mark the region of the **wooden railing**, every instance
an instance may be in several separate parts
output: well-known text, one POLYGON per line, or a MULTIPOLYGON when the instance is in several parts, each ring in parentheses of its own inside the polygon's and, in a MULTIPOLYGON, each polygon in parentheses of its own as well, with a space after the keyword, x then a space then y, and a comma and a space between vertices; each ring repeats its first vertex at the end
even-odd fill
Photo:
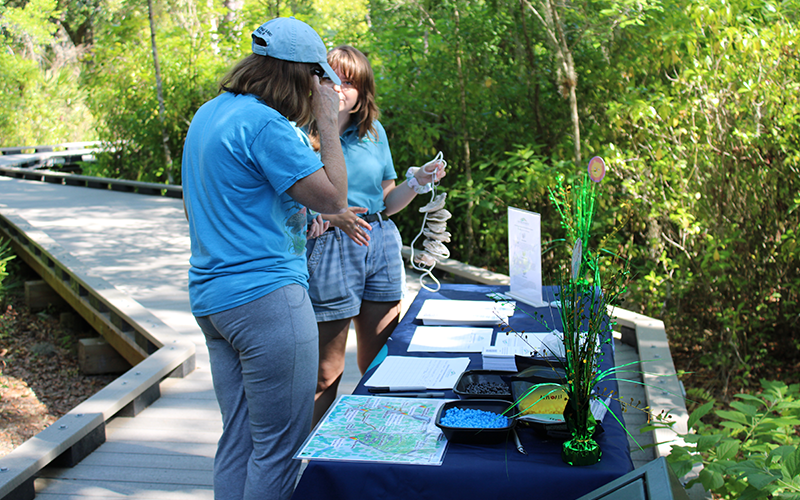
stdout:
POLYGON ((0 499, 29 500, 35 498, 34 478, 41 469, 51 463, 62 466, 73 466, 105 441, 105 422, 116 415, 134 416, 160 396, 159 382, 167 377, 182 377, 195 369, 195 343, 180 339, 180 335, 137 303, 103 280, 82 273, 70 267, 72 257, 45 234, 12 214, 0 211, 0 236, 11 241, 15 253, 30 266, 112 345, 133 365, 131 369, 48 427, 0 459, 0 499))

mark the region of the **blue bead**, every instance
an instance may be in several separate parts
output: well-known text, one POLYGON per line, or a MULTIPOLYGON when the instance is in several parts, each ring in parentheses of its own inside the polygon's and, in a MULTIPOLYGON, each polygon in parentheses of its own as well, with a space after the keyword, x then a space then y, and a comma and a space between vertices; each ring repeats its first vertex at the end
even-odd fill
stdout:
POLYGON ((459 428, 503 428, 509 425, 508 418, 491 412, 474 409, 453 407, 447 410, 441 419, 440 423, 445 426, 459 428))

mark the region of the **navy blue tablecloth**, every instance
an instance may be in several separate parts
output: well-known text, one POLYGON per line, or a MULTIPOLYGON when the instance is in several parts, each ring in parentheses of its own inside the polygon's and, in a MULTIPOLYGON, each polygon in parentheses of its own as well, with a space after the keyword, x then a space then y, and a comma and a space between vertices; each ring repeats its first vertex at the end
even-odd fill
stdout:
MULTIPOLYGON (((368 499, 481 500, 529 498, 540 500, 567 500, 577 498, 633 470, 625 430, 612 415, 607 414, 602 423, 603 432, 595 436, 602 451, 602 461, 592 466, 572 467, 561 460, 561 440, 548 437, 530 428, 517 427, 520 440, 529 455, 520 454, 512 441, 494 445, 449 443, 442 466, 423 466, 310 460, 293 496, 294 500, 364 500, 368 499)), ((424 301, 430 299, 473 300, 491 300, 485 293, 507 291, 509 287, 473 285, 443 285, 437 293, 421 290, 387 343, 387 355, 409 355, 407 349, 415 329, 421 322, 415 318, 424 301)), ((561 328, 561 322, 556 308, 534 308, 517 301, 518 309, 508 323, 518 332, 543 332, 561 328), (534 312, 543 315, 546 326, 532 317, 534 312)), ((412 356, 436 356, 471 357, 469 369, 482 369, 481 353, 425 353, 413 352, 412 356)), ((613 366, 613 342, 604 345, 600 369, 613 366)), ((374 373, 374 366, 363 377, 353 394, 369 394, 363 384, 374 373)), ((609 379, 598 387, 617 394, 617 382, 609 379)), ((556 300, 556 287, 544 287, 544 301, 556 300)), ((622 413, 618 402, 613 400, 609 408, 622 421, 622 413)), ((452 391, 445 391, 446 399, 458 399, 452 391)), ((504 334, 495 327, 495 335, 504 334)))

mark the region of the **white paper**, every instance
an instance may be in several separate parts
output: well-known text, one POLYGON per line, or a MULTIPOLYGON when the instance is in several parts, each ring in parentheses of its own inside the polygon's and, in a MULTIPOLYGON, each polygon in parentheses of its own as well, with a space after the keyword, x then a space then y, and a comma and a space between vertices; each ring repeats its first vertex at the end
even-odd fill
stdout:
POLYGON ((417 326, 408 348, 408 352, 482 352, 484 348, 490 346, 493 330, 492 328, 484 328, 453 326, 417 326))
POLYGON ((506 346, 504 347, 488 347, 483 350, 482 354, 483 370, 518 372, 514 353, 510 347, 506 346))
MULTIPOLYGON (((554 330, 542 338, 542 342, 546 356, 556 356, 561 358, 565 358, 565 350, 563 338, 563 332, 556 330, 554 330)), ((581 335, 580 345, 582 348, 589 334, 587 332, 582 332, 581 335)), ((594 345, 596 353, 600 353, 601 349, 600 343, 599 342, 594 345)))
POLYGON ((416 317, 422 321, 424 325, 446 325, 495 326, 508 321, 508 317, 513 315, 515 307, 515 302, 503 302, 499 303, 492 301, 458 300, 427 299, 423 304, 416 317))
POLYGON ((468 366, 470 361, 469 357, 459 358, 446 358, 395 356, 387 356, 365 384, 367 387, 414 386, 425 387, 429 389, 453 389, 459 378, 468 366))
POLYGON ((549 305, 542 300, 541 253, 541 218, 539 214, 512 207, 508 207, 509 258, 510 289, 507 295, 536 307, 545 307, 549 305))
POLYGON ((592 399, 590 402, 590 409, 594 417, 597 422, 602 422, 608 410, 607 406, 609 405, 611 401, 610 396, 603 401, 606 404, 602 404, 599 399, 592 399))
POLYGON ((507 333, 499 332, 494 346, 507 348, 514 354, 522 356, 548 356, 550 351, 544 342, 550 333, 542 332, 531 332, 519 333, 509 332, 507 333))

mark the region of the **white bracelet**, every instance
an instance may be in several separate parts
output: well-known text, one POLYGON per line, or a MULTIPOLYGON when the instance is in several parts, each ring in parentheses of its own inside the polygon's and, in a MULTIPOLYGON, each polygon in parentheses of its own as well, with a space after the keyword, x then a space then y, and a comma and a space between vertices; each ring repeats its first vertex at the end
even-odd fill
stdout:
POLYGON ((424 185, 420 185, 414 174, 420 168, 416 167, 410 167, 406 174, 407 182, 408 186, 418 194, 424 194, 430 192, 434 187, 429 183, 424 185))

